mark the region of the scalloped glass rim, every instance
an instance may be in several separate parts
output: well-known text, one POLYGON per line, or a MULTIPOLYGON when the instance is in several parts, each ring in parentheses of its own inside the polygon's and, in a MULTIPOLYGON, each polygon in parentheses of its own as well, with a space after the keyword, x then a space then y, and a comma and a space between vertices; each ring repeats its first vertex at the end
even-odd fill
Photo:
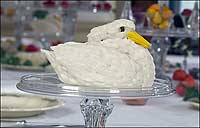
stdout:
POLYGON ((17 88, 23 91, 33 93, 47 95, 66 96, 70 96, 91 97, 105 98, 112 97, 110 98, 130 97, 134 98, 149 97, 154 97, 167 96, 172 94, 175 92, 173 88, 172 83, 169 79, 161 79, 157 78, 154 82, 152 86, 153 87, 139 88, 118 88, 98 87, 94 86, 94 87, 90 86, 80 85, 74 85, 66 84, 60 81, 55 73, 43 73, 45 74, 27 75, 23 76, 20 81, 17 85, 17 88))

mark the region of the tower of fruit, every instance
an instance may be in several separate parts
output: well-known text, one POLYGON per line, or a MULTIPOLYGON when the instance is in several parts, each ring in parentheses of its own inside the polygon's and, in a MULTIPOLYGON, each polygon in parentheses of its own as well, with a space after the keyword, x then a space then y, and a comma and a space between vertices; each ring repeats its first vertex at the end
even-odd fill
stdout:
POLYGON ((156 36, 156 32, 162 33, 162 31, 165 31, 169 29, 171 25, 171 20, 173 16, 173 13, 168 6, 164 3, 159 3, 161 4, 154 4, 149 7, 146 12, 147 14, 148 24, 149 28, 153 30, 155 34, 155 36, 153 33, 151 41, 152 45, 150 51, 152 55, 154 58, 154 62, 156 66, 156 74, 159 75, 164 75, 164 70, 165 60, 169 46, 170 46, 170 39, 166 36, 156 36))

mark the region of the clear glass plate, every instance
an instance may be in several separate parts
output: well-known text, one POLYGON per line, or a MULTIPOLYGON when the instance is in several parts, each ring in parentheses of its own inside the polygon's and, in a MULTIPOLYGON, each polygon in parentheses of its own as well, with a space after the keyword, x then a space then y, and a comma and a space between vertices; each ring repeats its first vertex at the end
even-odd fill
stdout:
POLYGON ((53 73, 47 73, 45 74, 31 75, 27 75, 22 77, 20 82, 17 84, 17 88, 26 92, 41 94, 63 96, 78 96, 89 97, 104 98, 112 97, 110 98, 130 97, 140 98, 143 97, 155 97, 166 96, 172 94, 174 91, 171 80, 166 78, 167 79, 161 79, 157 78, 154 82, 152 87, 140 88, 118 88, 98 87, 94 86, 78 85, 74 85, 66 84, 60 81, 57 75, 53 73))
POLYGON ((174 93, 175 92, 172 86, 172 82, 169 78, 164 76, 160 76, 160 79, 157 78, 154 82, 152 86, 153 87, 143 88, 113 88, 92 86, 80 85, 72 85, 61 82, 56 74, 51 74, 47 73, 49 74, 27 75, 22 77, 20 82, 17 84, 17 88, 23 91, 33 93, 45 95, 66 96, 77 96, 84 97, 80 104, 81 111, 83 115, 85 122, 85 127, 105 127, 105 125, 107 118, 112 112, 114 106, 110 101, 111 98, 119 98, 124 97, 129 98, 143 98, 156 97, 167 96, 174 93))

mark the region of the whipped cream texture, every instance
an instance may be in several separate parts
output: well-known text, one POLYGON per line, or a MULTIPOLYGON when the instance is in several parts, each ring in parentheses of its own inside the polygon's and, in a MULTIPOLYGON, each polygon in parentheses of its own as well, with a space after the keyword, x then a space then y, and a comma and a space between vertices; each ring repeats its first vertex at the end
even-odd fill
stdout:
POLYGON ((61 81, 68 84, 78 85, 97 86, 103 87, 122 88, 136 88, 149 87, 153 84, 155 77, 155 68, 152 57, 148 50, 140 45, 137 44, 127 38, 126 35, 127 32, 135 30, 135 26, 133 22, 125 19, 120 19, 108 24, 94 28, 90 32, 87 37, 88 37, 88 42, 84 43, 70 42, 51 47, 52 51, 43 50, 51 64, 58 76, 61 81))

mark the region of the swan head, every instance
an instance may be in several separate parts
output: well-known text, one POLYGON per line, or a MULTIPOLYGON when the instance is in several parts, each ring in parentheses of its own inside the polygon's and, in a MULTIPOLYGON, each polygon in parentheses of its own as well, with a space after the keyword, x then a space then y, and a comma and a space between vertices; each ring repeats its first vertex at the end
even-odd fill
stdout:
POLYGON ((120 38, 122 39, 126 37, 126 33, 131 31, 135 31, 135 26, 134 22, 133 22, 129 20, 123 19, 118 19, 120 20, 116 20, 110 23, 100 26, 94 28, 89 31, 91 32, 87 35, 88 39, 88 42, 99 42, 103 40, 116 38, 120 38))
POLYGON ((126 38, 131 40, 136 43, 143 46, 143 47, 148 48, 152 45, 151 44, 135 31, 135 25, 133 21, 125 19, 119 19, 110 23, 91 29, 90 33, 87 35, 88 39, 88 43, 96 42, 100 42, 109 39, 114 39, 119 38, 117 39, 122 39, 126 38))

